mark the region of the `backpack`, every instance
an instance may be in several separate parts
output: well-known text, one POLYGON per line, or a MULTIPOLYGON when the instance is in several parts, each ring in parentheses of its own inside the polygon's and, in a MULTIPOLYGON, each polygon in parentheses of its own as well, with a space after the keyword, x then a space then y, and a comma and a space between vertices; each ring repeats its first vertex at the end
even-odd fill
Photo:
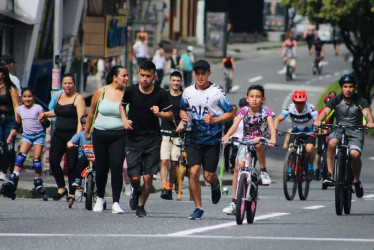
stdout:
POLYGON ((226 60, 224 64, 224 67, 227 68, 232 68, 232 65, 231 58, 226 58, 226 60))

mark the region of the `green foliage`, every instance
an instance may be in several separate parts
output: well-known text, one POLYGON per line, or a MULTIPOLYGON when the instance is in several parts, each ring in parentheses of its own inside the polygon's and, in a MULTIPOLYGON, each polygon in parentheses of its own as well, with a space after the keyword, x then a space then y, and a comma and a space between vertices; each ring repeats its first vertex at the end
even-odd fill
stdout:
POLYGON ((342 38, 347 48, 351 53, 353 57, 352 66, 355 75, 358 80, 358 92, 366 99, 371 102, 371 91, 374 85, 374 34, 373 30, 374 24, 374 0, 281 0, 282 4, 287 7, 292 7, 296 8, 299 14, 307 16, 311 20, 318 23, 329 23, 340 28, 342 38))
POLYGON ((329 94, 331 91, 335 91, 335 92, 337 95, 341 93, 341 89, 338 81, 337 81, 333 83, 322 93, 322 94, 319 99, 316 108, 317 106, 317 110, 322 109, 324 106, 324 100, 325 96, 329 94))

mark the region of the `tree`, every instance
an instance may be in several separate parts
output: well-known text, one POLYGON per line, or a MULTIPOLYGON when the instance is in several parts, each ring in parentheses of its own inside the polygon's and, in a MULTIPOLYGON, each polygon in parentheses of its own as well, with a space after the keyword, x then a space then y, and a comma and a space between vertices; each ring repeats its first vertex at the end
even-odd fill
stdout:
POLYGON ((358 92, 366 99, 371 102, 371 91, 374 84, 374 4, 374 0, 281 0, 282 4, 286 7, 293 7, 297 10, 299 14, 306 16, 312 21, 319 23, 330 23, 340 28, 342 38, 347 48, 353 56, 352 68, 358 81, 358 92))

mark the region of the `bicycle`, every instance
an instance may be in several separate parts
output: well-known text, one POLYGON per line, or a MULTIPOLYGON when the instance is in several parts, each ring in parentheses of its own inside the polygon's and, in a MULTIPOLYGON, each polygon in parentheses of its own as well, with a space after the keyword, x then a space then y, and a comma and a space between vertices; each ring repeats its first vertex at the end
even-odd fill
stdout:
POLYGON ((321 128, 332 128, 339 129, 341 134, 341 143, 337 147, 337 153, 335 159, 334 181, 335 183, 335 209, 337 215, 342 215, 343 209, 345 214, 350 214, 351 208, 352 193, 354 193, 352 186, 353 186, 353 175, 351 167, 351 162, 348 143, 345 137, 346 129, 352 128, 356 130, 361 132, 366 131, 367 127, 363 125, 346 125, 338 124, 340 125, 330 124, 324 124, 321 128))
MULTIPOLYGON (((89 165, 81 172, 81 176, 83 181, 81 189, 82 190, 82 194, 78 199, 82 200, 84 196, 85 198, 85 208, 88 210, 92 210, 92 205, 95 200, 96 202, 96 196, 95 175, 95 171, 93 167, 93 164, 95 160, 95 157, 93 153, 93 147, 92 143, 87 145, 82 145, 83 151, 84 151, 86 156, 89 163, 89 165)), ((106 209, 106 204, 104 204, 104 209, 106 209)), ((69 204, 69 209, 70 207, 70 202, 69 204)))
POLYGON ((232 80, 230 76, 230 74, 228 70, 225 70, 224 73, 224 80, 226 91, 226 93, 229 93, 232 87, 232 80))
POLYGON ((260 141, 256 143, 253 142, 253 139, 249 139, 240 141, 238 138, 231 138, 230 141, 239 143, 246 146, 245 151, 246 160, 245 161, 244 168, 239 169, 238 177, 238 181, 236 195, 236 209, 235 213, 236 217, 236 223, 240 226, 243 222, 246 211, 247 213, 247 223, 252 224, 254 220, 255 215, 257 206, 257 202, 259 179, 259 171, 256 169, 257 157, 255 145, 262 143, 265 147, 269 147, 268 140, 267 138, 261 137, 260 141))
POLYGON ((322 73, 322 67, 323 67, 321 62, 322 60, 322 58, 319 53, 315 53, 315 57, 313 67, 313 75, 320 74, 322 73))
MULTIPOLYGON (((283 188, 284 194, 287 200, 293 200, 295 196, 297 187, 300 200, 306 200, 308 196, 309 190, 310 181, 307 177, 308 173, 308 166, 306 158, 306 154, 305 143, 306 136, 314 134, 314 132, 285 132, 291 135, 295 135, 293 145, 289 145, 288 151, 286 155, 283 170, 283 188)), ((282 131, 279 135, 284 133, 282 131)))
POLYGON ((290 64, 290 59, 292 58, 287 58, 286 67, 286 71, 285 75, 286 77, 286 81, 290 81, 294 79, 293 78, 292 74, 293 74, 291 65, 290 64))

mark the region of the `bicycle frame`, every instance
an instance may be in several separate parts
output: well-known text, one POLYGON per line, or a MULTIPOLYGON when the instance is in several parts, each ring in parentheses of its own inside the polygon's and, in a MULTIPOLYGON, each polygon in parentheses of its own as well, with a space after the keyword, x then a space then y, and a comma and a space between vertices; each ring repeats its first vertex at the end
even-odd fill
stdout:
MULTIPOLYGON (((238 193, 238 188, 239 182, 241 175, 245 175, 248 185, 250 182, 251 186, 256 187, 256 184, 255 184, 258 180, 259 173, 255 166, 256 166, 257 160, 257 156, 255 147, 253 143, 248 145, 247 145, 245 149, 245 154, 246 158, 244 168, 240 168, 238 173, 237 182, 237 191, 238 193)), ((249 191, 250 193, 250 188, 248 188, 247 191, 246 196, 246 200, 250 201, 250 196, 249 191)))

